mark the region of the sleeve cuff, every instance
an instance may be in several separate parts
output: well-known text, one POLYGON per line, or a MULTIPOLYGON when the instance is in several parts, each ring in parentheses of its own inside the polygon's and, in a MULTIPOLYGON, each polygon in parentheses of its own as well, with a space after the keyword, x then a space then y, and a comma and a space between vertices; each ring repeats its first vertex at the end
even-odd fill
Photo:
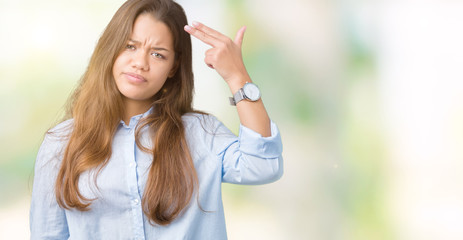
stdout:
POLYGON ((239 138, 240 146, 240 151, 247 154, 267 158, 277 158, 281 156, 282 150, 282 143, 280 135, 278 128, 274 122, 270 120, 271 128, 271 137, 262 137, 262 135, 240 124, 239 138))

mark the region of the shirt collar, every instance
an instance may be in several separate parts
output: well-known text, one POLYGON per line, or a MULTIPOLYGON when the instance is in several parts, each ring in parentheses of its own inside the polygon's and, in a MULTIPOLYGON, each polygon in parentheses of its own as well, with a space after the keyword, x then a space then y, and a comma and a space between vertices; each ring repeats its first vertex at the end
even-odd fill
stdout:
POLYGON ((123 127, 132 129, 133 128, 137 125, 140 119, 145 117, 152 113, 153 111, 153 107, 149 107, 151 108, 149 110, 142 114, 136 115, 132 117, 131 117, 128 127, 122 119, 120 122, 120 123, 123 127))

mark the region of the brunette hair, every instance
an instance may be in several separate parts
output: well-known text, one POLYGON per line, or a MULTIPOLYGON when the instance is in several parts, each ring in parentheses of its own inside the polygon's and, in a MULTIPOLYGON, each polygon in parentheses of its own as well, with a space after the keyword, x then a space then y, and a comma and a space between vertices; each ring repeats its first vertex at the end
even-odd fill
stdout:
POLYGON ((83 211, 88 211, 93 200, 82 195, 78 187, 79 177, 83 172, 94 169, 97 176, 110 159, 112 152, 112 141, 124 112, 124 107, 121 94, 116 86, 112 72, 114 62, 129 40, 135 20, 140 14, 149 13, 168 27, 173 35, 176 66, 176 73, 167 80, 161 90, 153 96, 153 111, 139 123, 136 132, 136 144, 142 150, 152 153, 153 159, 142 200, 143 210, 152 223, 167 225, 180 215, 197 190, 198 179, 185 137, 185 131, 181 116, 188 112, 193 112, 192 103, 194 83, 193 79, 190 35, 182 29, 188 22, 182 6, 171 0, 128 0, 120 7, 111 20, 97 43, 87 69, 80 81, 79 85, 69 99, 67 115, 73 118, 73 129, 69 136, 69 140, 64 152, 62 163, 56 180, 55 191, 57 201, 60 206, 67 209, 73 208, 83 211), (148 126, 154 145, 152 150, 142 146, 139 140, 140 129, 148 126))

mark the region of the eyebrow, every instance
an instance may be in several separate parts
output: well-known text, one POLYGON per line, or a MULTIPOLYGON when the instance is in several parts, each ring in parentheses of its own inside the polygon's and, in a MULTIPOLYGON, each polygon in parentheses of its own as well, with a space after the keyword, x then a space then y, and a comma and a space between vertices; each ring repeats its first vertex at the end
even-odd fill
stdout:
MULTIPOLYGON (((165 48, 161 47, 151 47, 153 48, 149 48, 151 49, 159 51, 165 51, 169 52, 169 50, 165 48)), ((133 43, 141 44, 141 42, 136 40, 130 39, 128 40, 131 42, 135 42, 133 43)))

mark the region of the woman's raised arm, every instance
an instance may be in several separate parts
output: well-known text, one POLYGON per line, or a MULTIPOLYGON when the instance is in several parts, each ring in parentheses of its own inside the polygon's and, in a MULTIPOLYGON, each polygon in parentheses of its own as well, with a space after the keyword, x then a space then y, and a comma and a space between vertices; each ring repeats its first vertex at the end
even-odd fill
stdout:
MULTIPOLYGON (((252 82, 243 62, 241 48, 246 27, 239 28, 234 40, 211 28, 203 24, 197 22, 193 22, 192 26, 185 26, 185 30, 193 36, 212 47, 212 48, 206 51, 205 62, 208 66, 216 70, 228 85, 233 95, 239 91, 247 82, 252 82)), ((265 137, 271 136, 270 120, 261 98, 256 101, 246 101, 248 100, 239 101, 236 105, 241 124, 265 137)))

